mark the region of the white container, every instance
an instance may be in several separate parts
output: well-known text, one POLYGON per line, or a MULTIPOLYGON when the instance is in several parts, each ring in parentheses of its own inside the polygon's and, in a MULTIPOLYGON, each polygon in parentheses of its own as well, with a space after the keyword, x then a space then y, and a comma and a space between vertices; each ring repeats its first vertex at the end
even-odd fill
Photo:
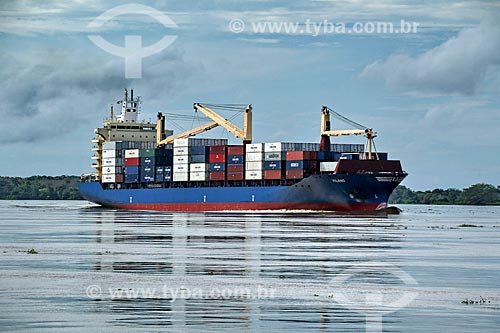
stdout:
POLYGON ((191 163, 189 167, 191 173, 192 172, 206 172, 208 168, 208 164, 204 163, 191 163))
POLYGON ((263 144, 261 143, 257 143, 255 144, 247 144, 246 147, 246 153, 258 152, 262 152, 263 150, 263 144))
POLYGON ((203 181, 207 180, 209 175, 208 172, 190 172, 189 177, 190 181, 203 181))
POLYGON ((189 138, 179 138, 174 140, 174 148, 177 147, 188 147, 189 145, 189 138))
POLYGON ((105 149, 114 150, 116 149, 116 146, 117 142, 115 141, 109 141, 111 142, 107 141, 109 142, 104 142, 102 146, 104 150, 105 149))
POLYGON ((187 172, 179 172, 175 173, 174 171, 173 176, 173 181, 177 182, 182 181, 188 181, 189 179, 189 173, 187 172))
POLYGON ((113 174, 121 173, 122 168, 121 167, 111 166, 103 166, 101 170, 103 175, 106 174, 106 175, 113 174))
POLYGON ((189 156, 187 155, 180 155, 178 156, 173 156, 173 164, 185 164, 189 163, 189 156))
POLYGON ((116 156, 116 150, 112 149, 104 149, 102 153, 102 157, 105 158, 115 158, 116 156))
POLYGON ((332 172, 336 170, 338 162, 320 162, 320 171, 323 172, 332 172))
POLYGON ((115 183, 116 181, 116 175, 114 174, 106 174, 102 176, 101 182, 104 183, 115 183))
MULTIPOLYGON (((264 160, 267 161, 278 161, 282 160, 282 153, 280 152, 266 152, 264 155, 264 160)), ((284 155, 283 157, 285 157, 284 155)))
POLYGON ((128 149, 126 150, 125 151, 125 158, 139 158, 139 149, 128 149))
POLYGON ((189 171, 189 164, 174 164, 173 167, 173 172, 176 173, 188 173, 189 171))
POLYGON ((117 162, 118 159, 114 158, 104 158, 103 157, 102 162, 103 167, 116 166, 117 166, 118 163, 117 162))
POLYGON ((264 151, 267 152, 281 152, 282 150, 282 146, 281 142, 277 142, 275 143, 265 143, 264 146, 264 151))
POLYGON ((246 162, 245 167, 246 170, 262 170, 263 164, 261 161, 254 161, 252 162, 246 162))
POLYGON ((250 180, 258 180, 262 179, 263 174, 262 170, 247 170, 245 173, 245 179, 250 180))
POLYGON ((264 154, 261 152, 255 152, 251 153, 247 153, 246 156, 246 161, 250 162, 257 161, 263 161, 264 159, 264 154))
POLYGON ((189 148, 187 147, 174 147, 173 151, 173 155, 176 156, 183 156, 188 155, 189 151, 189 148))

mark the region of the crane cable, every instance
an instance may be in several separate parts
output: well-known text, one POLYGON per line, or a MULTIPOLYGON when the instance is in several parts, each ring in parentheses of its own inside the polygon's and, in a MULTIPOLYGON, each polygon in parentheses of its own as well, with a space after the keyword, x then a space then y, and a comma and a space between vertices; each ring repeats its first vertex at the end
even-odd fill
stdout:
POLYGON ((327 107, 327 110, 336 118, 358 129, 363 130, 367 129, 369 127, 364 126, 345 117, 331 109, 332 108, 327 107))

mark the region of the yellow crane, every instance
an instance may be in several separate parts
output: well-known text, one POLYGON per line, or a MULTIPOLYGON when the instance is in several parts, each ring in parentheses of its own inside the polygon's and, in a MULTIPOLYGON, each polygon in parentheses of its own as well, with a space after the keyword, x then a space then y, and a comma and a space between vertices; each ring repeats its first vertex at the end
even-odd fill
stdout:
POLYGON ((374 142, 374 138, 377 136, 373 129, 366 127, 347 118, 343 116, 326 106, 323 106, 321 116, 321 130, 322 146, 328 145, 329 147, 330 142, 329 137, 332 136, 355 135, 364 135, 367 140, 366 149, 365 153, 368 152, 368 159, 372 160, 372 149, 375 154, 375 159, 379 159, 374 142), (359 129, 343 130, 331 130, 330 127, 331 122, 330 119, 330 114, 332 113, 339 119, 359 129))
POLYGON ((229 132, 233 134, 234 136, 243 140, 243 144, 251 143, 252 139, 252 106, 248 104, 244 111, 244 127, 241 129, 208 107, 199 103, 195 103, 194 106, 195 111, 199 111, 209 118, 214 121, 190 130, 176 135, 170 136, 165 138, 164 134, 165 128, 165 118, 162 113, 158 113, 157 126, 157 146, 162 146, 166 144, 173 143, 175 139, 191 137, 219 126, 223 127, 229 132))

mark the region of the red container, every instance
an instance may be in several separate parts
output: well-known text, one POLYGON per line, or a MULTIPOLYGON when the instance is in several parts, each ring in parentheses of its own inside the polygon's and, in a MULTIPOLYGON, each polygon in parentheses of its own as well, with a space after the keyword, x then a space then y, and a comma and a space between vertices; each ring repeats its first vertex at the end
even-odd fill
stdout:
POLYGON ((226 146, 224 145, 220 145, 218 146, 210 146, 209 152, 211 153, 209 154, 225 154, 226 148, 226 146))
POLYGON ((264 173, 264 179, 270 179, 268 180, 275 179, 281 179, 281 170, 265 170, 264 173))
POLYGON ((225 172, 210 172, 209 175, 209 179, 212 181, 221 180, 225 180, 225 172))
POLYGON ((115 182, 118 183, 123 183, 124 178, 123 174, 117 174, 115 177, 115 182))
POLYGON ((128 166, 139 166, 140 160, 140 158, 125 158, 125 164, 123 165, 128 166))
POLYGON ((315 151, 311 151, 309 152, 310 154, 310 160, 317 160, 317 152, 315 151))
POLYGON ((303 170, 287 170, 286 173, 286 179, 302 179, 303 177, 303 170))
POLYGON ((311 152, 307 151, 289 151, 287 152, 286 153, 286 160, 307 160, 311 159, 311 152))
POLYGON ((316 160, 311 160, 309 163, 309 168, 312 170, 317 170, 318 168, 318 161, 316 160))
POLYGON ((244 178, 244 172, 228 172, 227 175, 227 179, 230 180, 243 180, 244 178))
POLYGON ((242 146, 228 146, 227 149, 227 154, 230 155, 244 155, 244 147, 242 146))
POLYGON ((224 154, 210 154, 209 157, 209 162, 212 163, 225 162, 226 160, 226 155, 224 154))
POLYGON ((228 173, 237 172, 244 172, 244 165, 228 165, 226 170, 227 170, 228 173))

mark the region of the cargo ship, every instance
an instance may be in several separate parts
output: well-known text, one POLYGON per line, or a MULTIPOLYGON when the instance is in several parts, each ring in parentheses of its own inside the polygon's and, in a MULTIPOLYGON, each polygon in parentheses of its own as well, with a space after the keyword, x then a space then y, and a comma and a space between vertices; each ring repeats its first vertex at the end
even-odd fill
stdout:
POLYGON ((85 199, 105 207, 135 210, 158 210, 176 212, 291 210, 358 212, 380 211, 386 209, 388 199, 395 187, 407 176, 399 160, 389 160, 387 153, 377 152, 373 141, 376 136, 374 131, 339 114, 325 105, 321 109, 321 130, 319 143, 276 142, 258 143, 252 142, 252 105, 194 103, 194 110, 208 117, 211 122, 188 131, 174 135, 173 130, 165 130, 165 116, 159 112, 156 123, 138 121, 142 100, 125 90, 124 99, 117 102, 121 107, 120 115, 115 115, 112 104, 109 116, 101 127, 96 129, 92 147, 94 172, 82 175, 78 186, 81 194, 85 199), (240 145, 230 145, 227 139, 210 139, 193 137, 218 126, 222 127, 242 141, 240 145), (332 144, 330 138, 342 135, 363 135, 366 139, 366 144, 332 144), (224 110, 240 110, 244 118, 244 125, 241 129, 215 111, 224 110), (331 116, 355 128, 345 130, 330 130, 331 116))

